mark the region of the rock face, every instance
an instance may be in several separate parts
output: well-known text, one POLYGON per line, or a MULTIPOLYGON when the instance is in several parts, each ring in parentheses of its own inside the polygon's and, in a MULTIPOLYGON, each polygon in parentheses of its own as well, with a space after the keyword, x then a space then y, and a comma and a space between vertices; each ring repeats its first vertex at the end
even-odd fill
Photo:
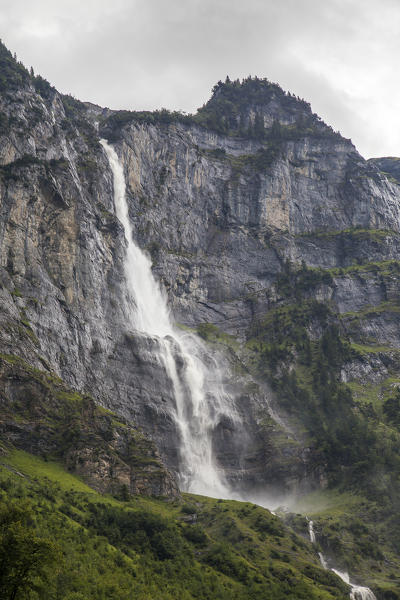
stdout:
POLYGON ((400 184, 400 159, 396 157, 381 157, 383 158, 369 159, 369 163, 375 166, 395 183, 400 184))
MULTIPOLYGON (((373 161, 365 162, 351 143, 325 126, 304 102, 275 91, 241 106, 235 122, 242 122, 240 134, 224 133, 187 118, 162 119, 149 115, 121 115, 63 96, 27 76, 15 82, 13 74, 0 95, 1 130, 0 135, 0 340, 2 352, 18 356, 35 368, 52 370, 70 386, 93 396, 98 403, 140 426, 156 443, 167 466, 176 471, 179 463, 179 438, 168 407, 174 402, 171 383, 154 357, 157 340, 141 336, 132 327, 123 269, 125 242, 122 227, 114 215, 112 175, 99 140, 102 135, 112 141, 125 169, 133 231, 139 245, 151 254, 155 274, 165 288, 176 321, 192 328, 208 322, 243 342, 262 316, 285 300, 275 283, 287 262, 332 270, 331 281, 316 287, 311 294, 347 317, 346 326, 356 339, 389 340, 395 349, 400 346, 400 329, 392 311, 399 294, 399 279, 393 271, 371 266, 397 260, 400 244, 400 187, 381 172, 373 161), (248 133, 261 120, 267 137, 248 133), (364 315, 376 307, 373 319, 364 315)), ((231 479, 246 487, 273 481, 285 488, 302 486, 307 480, 322 481, 324 470, 300 434, 265 419, 280 403, 265 383, 254 382, 245 369, 237 375, 226 372, 227 383, 235 392, 243 423, 239 433, 223 422, 217 429, 214 440, 217 458, 231 479)), ((76 469, 94 460, 90 450, 83 449, 67 458, 76 469)), ((343 371, 344 381, 366 370, 353 364, 343 371)), ((148 484, 129 482, 140 490, 148 484)))
MULTIPOLYGON (((257 169, 243 159, 257 151, 253 141, 225 139, 211 132, 174 125, 163 130, 134 123, 124 130, 119 152, 124 162, 132 200, 132 218, 140 243, 155 255, 155 271, 167 288, 177 318, 186 323, 212 322, 237 335, 250 324, 255 308, 248 295, 268 296, 268 291, 286 259, 316 267, 345 267, 352 264, 363 250, 351 247, 351 254, 347 254, 344 240, 339 237, 341 232, 358 228, 388 230, 386 245, 379 244, 379 260, 393 258, 396 254, 399 235, 399 189, 365 163, 348 140, 308 138, 283 144, 282 153, 269 168, 257 169), (227 154, 216 160, 211 151, 221 147, 227 154)), ((257 308, 265 313, 268 307, 268 297, 257 308)), ((366 239, 365 252, 370 259, 371 243, 366 239)))
POLYGON ((130 494, 143 494, 157 496, 176 496, 178 492, 175 481, 164 467, 155 446, 138 430, 118 419, 116 415, 97 406, 89 396, 82 396, 69 388, 55 376, 33 368, 17 357, 8 356, 0 358, 0 435, 5 448, 14 447, 45 457, 58 457, 69 470, 79 475, 92 487, 100 492, 126 496, 130 494))

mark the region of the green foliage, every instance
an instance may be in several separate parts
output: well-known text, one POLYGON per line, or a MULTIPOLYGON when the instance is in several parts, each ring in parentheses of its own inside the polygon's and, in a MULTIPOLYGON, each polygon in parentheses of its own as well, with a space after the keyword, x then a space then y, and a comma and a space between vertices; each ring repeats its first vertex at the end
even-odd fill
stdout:
POLYGON ((204 547, 208 540, 208 538, 204 530, 198 525, 188 525, 181 530, 185 539, 193 544, 198 547, 204 547))
MULTIPOLYGON (((199 110, 194 118, 196 122, 205 127, 226 135, 244 135, 261 140, 265 135, 265 128, 261 113, 257 110, 253 123, 248 122, 248 108, 254 106, 264 106, 276 97, 287 107, 299 107, 311 114, 309 104, 286 94, 278 85, 270 82, 266 79, 248 77, 240 82, 239 80, 231 81, 228 77, 224 83, 220 81, 214 86, 211 99, 199 110)), ((271 135, 276 137, 276 128, 272 128, 271 135)))
POLYGON ((10 126, 9 120, 6 114, 2 112, 0 112, 0 135, 8 133, 10 126))
POLYGON ((211 129, 225 135, 245 137, 261 140, 267 139, 272 146, 279 147, 283 141, 300 138, 309 135, 328 137, 341 137, 313 114, 308 103, 301 99, 283 91, 281 87, 264 79, 249 77, 245 79, 232 81, 227 77, 225 82, 220 81, 214 87, 211 99, 193 117, 194 121, 206 128, 211 129), (265 127, 263 115, 263 108, 273 100, 278 100, 283 109, 294 115, 295 122, 291 125, 283 125, 275 120, 270 128, 265 127), (249 113, 250 107, 254 114, 254 119, 250 120, 249 113))
POLYGON ((61 97, 65 113, 68 118, 73 119, 80 116, 80 114, 83 108, 83 103, 72 96, 73 95, 65 94, 61 97))
MULTIPOLYGON (((270 311, 264 320, 256 326, 248 345, 256 354, 256 362, 259 375, 268 379, 272 384, 286 410, 303 424, 311 437, 315 450, 321 457, 332 483, 345 482, 352 486, 365 482, 375 469, 386 464, 387 469, 393 460, 393 448, 381 448, 375 428, 364 414, 356 410, 351 389, 340 381, 340 371, 343 364, 354 358, 355 353, 348 341, 342 338, 334 316, 326 305, 312 300, 303 300, 270 311), (322 332, 319 338, 311 339, 310 332, 313 328, 322 332)), ((308 286, 325 280, 325 273, 317 271, 310 276, 305 268, 294 273, 289 268, 280 283, 281 290, 291 298, 295 297, 300 300, 308 286)))
POLYGON ((175 123, 194 124, 193 116, 179 111, 170 111, 163 108, 155 111, 128 111, 124 110, 116 111, 108 117, 106 117, 100 125, 102 133, 112 143, 119 141, 123 135, 123 128, 132 123, 144 123, 148 125, 169 125, 175 123))
POLYGON ((191 504, 185 504, 181 507, 181 511, 183 514, 190 515, 196 514, 197 509, 195 505, 191 504))
POLYGON ((30 592, 34 590, 40 592, 50 575, 50 568, 55 568, 57 558, 59 561, 59 553, 55 544, 49 539, 38 535, 34 526, 34 514, 30 504, 26 502, 6 502, 1 498, 0 503, 0 597, 5 600, 16 600, 31 597, 30 592))
POLYGON ((48 81, 39 75, 33 78, 33 84, 37 92, 45 99, 49 99, 56 91, 54 87, 50 85, 48 81))
POLYGON ((324 304, 313 300, 307 300, 301 303, 285 305, 271 310, 262 321, 256 323, 253 328, 252 337, 248 344, 258 355, 257 361, 260 374, 267 376, 274 375, 279 364, 294 358, 295 352, 299 352, 305 365, 311 363, 311 343, 306 328, 314 321, 326 324, 330 311, 324 304))
MULTIPOLYGON (((16 59, 0 40, 0 91, 14 91, 18 89, 26 87, 32 83, 38 93, 45 99, 50 98, 56 89, 50 85, 48 81, 39 75, 34 77, 33 70, 30 73, 21 62, 16 59)), ((0 131, 8 125, 3 115, 0 119, 0 131)))
POLYGON ((261 172, 270 167, 273 163, 282 153, 282 149, 280 144, 273 141, 265 142, 264 147, 259 149, 254 154, 237 155, 226 155, 226 158, 231 165, 235 177, 245 169, 251 168, 257 172, 261 172))
MULTIPOLYGON (((264 79, 249 77, 240 81, 227 79, 223 84, 220 80, 214 88, 211 99, 193 115, 177 111, 170 111, 164 108, 156 111, 117 111, 105 118, 101 124, 101 132, 112 142, 118 141, 123 135, 123 128, 132 123, 141 123, 163 125, 178 123, 189 125, 197 125, 224 135, 252 138, 265 142, 265 146, 255 160, 270 164, 277 155, 284 141, 299 139, 308 135, 320 137, 341 137, 313 114, 308 103, 285 92, 279 86, 264 79), (278 99, 283 108, 294 114, 295 122, 291 125, 283 125, 276 120, 269 129, 265 127, 262 109, 273 99, 278 99), (249 119, 249 110, 256 108, 253 119, 249 119)), ((224 158, 224 151, 218 148, 210 151, 217 159, 224 158)))
POLYGON ((198 325, 196 330, 197 334, 204 340, 212 344, 220 345, 234 349, 238 349, 239 345, 235 337, 224 332, 215 325, 211 323, 202 323, 198 325))
POLYGON ((21 174, 20 169, 24 169, 29 168, 33 166, 40 165, 44 165, 43 161, 32 155, 25 154, 20 158, 13 161, 5 165, 0 165, 0 176, 2 180, 6 182, 11 181, 17 181, 21 178, 21 174))
POLYGON ((331 273, 321 268, 310 268, 303 262, 300 268, 295 268, 289 261, 285 261, 283 270, 278 276, 276 282, 276 287, 279 293, 287 297, 293 297, 299 299, 306 294, 314 291, 317 286, 322 285, 330 285, 334 282, 331 273))
POLYGON ((0 91, 7 91, 5 90, 13 91, 28 85, 30 80, 30 74, 20 61, 19 63, 16 59, 0 40, 0 91))
POLYGON ((400 390, 398 387, 395 394, 384 401, 383 406, 383 412, 388 422, 394 425, 398 428, 400 428, 400 390))
POLYGON ((399 275, 400 273, 400 261, 396 260, 387 260, 389 261, 373 262, 368 262, 361 264, 354 264, 347 267, 330 269, 329 272, 333 275, 350 275, 354 273, 356 275, 362 273, 372 273, 378 275, 386 276, 399 275))
POLYGON ((88 153, 82 155, 80 166, 86 173, 93 174, 96 169, 96 165, 93 161, 93 155, 90 155, 90 151, 98 151, 100 147, 98 133, 93 125, 87 118, 87 110, 84 103, 78 100, 69 94, 62 94, 61 99, 65 112, 66 118, 60 125, 69 136, 74 137, 79 134, 84 140, 89 149, 88 153))
MULTIPOLYGON (((346 597, 346 587, 336 578, 324 581, 314 550, 282 525, 278 519, 262 508, 243 503, 188 496, 185 504, 138 498, 123 503, 80 487, 70 488, 71 474, 64 480, 60 472, 50 472, 52 479, 48 480, 26 462, 25 467, 20 463, 17 475, 10 463, 9 470, 0 466, 0 507, 6 501, 28 515, 31 539, 52 540, 62 550, 63 560, 58 560, 57 568, 47 568, 51 561, 43 561, 33 581, 38 591, 26 597, 47 600, 59 599, 112 600, 174 600, 178 599, 253 600, 264 598, 271 600, 329 600, 346 597), (183 521, 182 506, 196 506, 197 523, 193 525, 183 521), (292 548, 294 542, 302 550, 297 555, 292 548), (32 509, 25 511, 27 496, 32 509)), ((41 462, 45 470, 48 463, 41 462)), ((14 564, 13 554, 9 560, 14 564)))
MULTIPOLYGON (((296 512, 300 511, 309 515, 313 520, 317 535, 317 541, 326 558, 331 560, 339 569, 351 572, 353 579, 371 587, 379 598, 384 597, 383 590, 388 591, 388 597, 397 598, 393 594, 399 590, 400 574, 398 567, 398 546, 400 521, 398 515, 399 499, 383 493, 375 500, 367 499, 363 494, 338 493, 338 490, 326 489, 316 491, 302 498, 294 508, 296 512)), ((303 518, 292 514, 286 519, 296 531, 303 532, 307 528, 303 518)))

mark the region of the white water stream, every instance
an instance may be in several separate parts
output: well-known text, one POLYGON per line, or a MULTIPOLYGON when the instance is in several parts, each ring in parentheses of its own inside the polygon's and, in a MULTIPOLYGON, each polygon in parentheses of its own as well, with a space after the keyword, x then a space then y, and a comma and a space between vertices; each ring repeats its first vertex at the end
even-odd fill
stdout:
POLYGON ((237 419, 232 400, 223 387, 221 373, 217 363, 206 351, 200 340, 194 336, 176 329, 171 320, 166 300, 160 287, 152 274, 150 258, 133 242, 133 234, 128 212, 125 180, 122 166, 115 151, 105 140, 101 140, 113 174, 115 208, 117 217, 123 225, 127 244, 125 264, 125 271, 129 294, 132 299, 131 323, 138 332, 157 339, 158 354, 157 359, 164 367, 173 387, 175 404, 171 411, 180 435, 180 486, 182 490, 222 498, 233 497, 222 471, 216 466, 212 444, 212 432, 223 415, 233 420, 237 419))
MULTIPOLYGON (((134 243, 132 228, 129 218, 124 174, 122 166, 115 151, 105 140, 101 140, 113 174, 115 208, 117 217, 123 225, 127 243, 125 270, 129 294, 132 299, 130 319, 133 326, 139 333, 158 339, 158 360, 163 366, 170 380, 174 392, 175 406, 171 409, 180 435, 180 486, 183 490, 220 498, 234 497, 221 471, 216 464, 212 444, 212 432, 223 415, 233 420, 238 418, 231 398, 224 389, 218 364, 210 355, 197 337, 176 329, 171 320, 166 300, 152 273, 150 258, 134 243)), ((377 600, 371 589, 352 584, 347 573, 332 569, 343 581, 351 586, 350 600, 377 600)), ((317 543, 312 521, 308 519, 308 531, 311 543, 317 543)), ((320 562, 325 569, 329 568, 326 558, 319 552, 320 562)))
MULTIPOLYGON (((342 572, 336 569, 329 567, 327 562, 325 558, 322 553, 318 553, 321 564, 324 569, 329 569, 337 575, 346 583, 351 586, 350 600, 377 600, 376 597, 371 590, 367 587, 359 586, 351 583, 349 575, 347 572, 342 572)), ((312 520, 307 519, 308 523, 308 531, 311 543, 314 544, 316 543, 316 537, 312 520)))

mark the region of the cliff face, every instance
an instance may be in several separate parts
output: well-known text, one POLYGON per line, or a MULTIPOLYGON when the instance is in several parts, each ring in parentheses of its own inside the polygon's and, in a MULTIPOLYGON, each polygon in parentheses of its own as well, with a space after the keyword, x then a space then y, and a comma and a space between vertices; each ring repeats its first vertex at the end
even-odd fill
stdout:
MULTIPOLYGON (((262 144, 252 140, 228 138, 194 127, 176 125, 160 128, 133 123, 123 131, 123 138, 118 147, 125 166, 131 199, 132 220, 141 244, 153 254, 157 274, 167 288, 177 319, 189 324, 212 322, 229 332, 240 335, 254 316, 254 303, 249 301, 249 295, 257 293, 257 310, 263 313, 268 309, 268 294, 285 260, 323 268, 348 267, 358 261, 388 260, 397 256, 399 237, 399 188, 362 159, 349 141, 336 137, 307 136, 295 141, 281 142, 280 154, 271 165, 257 165, 256 160, 262 144), (365 238, 346 245, 346 232, 357 239, 357 228, 387 232, 382 244, 365 238)), ((342 282, 338 280, 339 294, 342 282)))
MULTIPOLYGON (((167 466, 177 468, 179 440, 168 408, 174 402, 171 384, 160 364, 154 360, 156 341, 132 330, 123 266, 125 243, 122 227, 114 215, 112 176, 98 137, 111 139, 124 165, 132 225, 137 242, 152 255, 155 275, 164 285, 176 321, 188 327, 213 324, 226 334, 214 335, 211 352, 229 351, 225 382, 235 396, 242 419, 241 427, 221 422, 213 435, 217 456, 230 478, 246 486, 269 481, 287 488, 308 480, 323 481, 324 464, 300 427, 282 410, 288 422, 271 421, 270 414, 280 406, 279 395, 251 369, 254 358, 248 346, 231 345, 233 335, 239 345, 253 336, 261 319, 288 301, 278 282, 287 265, 329 268, 329 277, 306 290, 306 298, 328 305, 352 339, 392 345, 388 350, 355 356, 342 367, 342 380, 351 381, 366 377, 376 382, 384 379, 396 367, 400 336, 396 313, 400 279, 389 261, 397 260, 400 243, 400 187, 359 155, 352 144, 322 124, 305 103, 275 92, 242 105, 233 120, 243 128, 239 136, 185 118, 169 121, 132 115, 118 120, 118 114, 78 102, 28 78, 7 87, 0 94, 1 127, 0 144, 0 282, 1 286, 0 343, 4 354, 17 355, 35 368, 51 370, 75 389, 92 394, 97 402, 141 426, 155 441, 167 466), (247 131, 261 122, 265 134, 258 136, 247 131)), ((320 323, 307 325, 312 340, 321 335, 320 323)))
POLYGON ((165 468, 155 447, 142 433, 113 413, 95 405, 92 398, 84 396, 69 388, 57 377, 34 368, 16 356, 0 356, 0 423, 1 453, 15 447, 45 458, 56 457, 72 472, 79 475, 92 487, 98 491, 126 497, 127 494, 141 494, 159 496, 178 496, 178 490, 174 480, 165 468))

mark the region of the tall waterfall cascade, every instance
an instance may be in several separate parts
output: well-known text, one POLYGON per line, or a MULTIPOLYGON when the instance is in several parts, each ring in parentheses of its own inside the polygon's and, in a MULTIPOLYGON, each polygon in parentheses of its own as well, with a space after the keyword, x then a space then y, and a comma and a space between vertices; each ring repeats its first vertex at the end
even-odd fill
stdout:
MULTIPOLYGON (((367 587, 360 586, 355 584, 351 583, 349 575, 347 572, 342 572, 336 569, 328 567, 328 563, 323 554, 319 552, 318 554, 321 564, 324 569, 329 569, 342 579, 346 583, 351 587, 350 600, 377 600, 373 592, 367 587)), ((314 529, 314 525, 312 520, 307 519, 308 523, 308 531, 311 543, 314 544, 316 543, 316 535, 314 529)))
MULTIPOLYGON (((207 349, 197 337, 174 327, 163 291, 153 276, 150 258, 135 244, 128 210, 124 172, 116 151, 105 140, 101 140, 113 175, 115 212, 124 229, 127 245, 124 265, 129 297, 132 301, 130 305, 130 316, 131 324, 139 334, 157 339, 158 354, 157 359, 168 375, 174 394, 175 405, 171 409, 180 437, 180 452, 181 460, 179 477, 181 490, 222 498, 234 497, 221 469, 216 464, 212 444, 212 433, 222 416, 236 421, 238 417, 232 399, 224 388, 219 364, 207 353, 207 349)), ((322 568, 330 569, 351 587, 350 600, 377 600, 370 588, 355 585, 351 582, 348 574, 331 568, 322 553, 318 553, 322 568)), ((307 519, 309 539, 314 545, 317 541, 312 520, 307 519)))
POLYGON ((115 212, 123 226, 127 243, 125 263, 125 272, 131 304, 131 325, 141 334, 157 339, 158 356, 156 358, 166 371, 174 392, 175 406, 170 408, 180 436, 180 454, 181 460, 179 477, 180 488, 186 491, 222 498, 233 497, 222 471, 216 465, 212 444, 212 432, 220 420, 222 415, 233 420, 237 418, 232 399, 224 388, 220 369, 215 359, 207 354, 207 350, 196 336, 179 330, 173 325, 165 296, 152 272, 150 258, 133 242, 133 233, 128 210, 125 179, 122 165, 115 150, 105 140, 101 140, 113 175, 115 212), (207 365, 203 358, 207 356, 207 365))

